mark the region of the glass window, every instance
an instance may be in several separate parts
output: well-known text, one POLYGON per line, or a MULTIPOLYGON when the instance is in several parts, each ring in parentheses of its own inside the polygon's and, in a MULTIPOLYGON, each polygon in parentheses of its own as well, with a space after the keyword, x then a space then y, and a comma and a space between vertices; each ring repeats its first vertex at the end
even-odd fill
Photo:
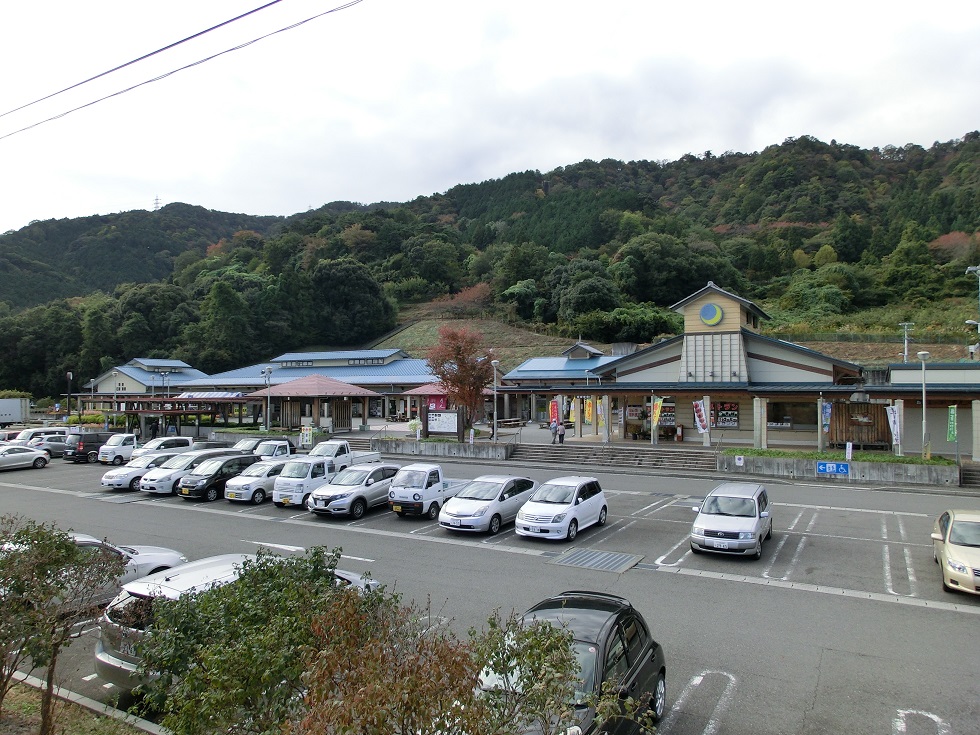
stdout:
POLYGON ((623 623, 623 633, 626 643, 630 661, 634 663, 644 654, 648 645, 650 638, 648 632, 641 622, 634 616, 628 616, 623 623))
POLYGON ((629 662, 626 653, 626 647, 618 626, 611 636, 607 648, 604 666, 604 681, 612 683, 618 683, 625 675, 629 669, 629 662))

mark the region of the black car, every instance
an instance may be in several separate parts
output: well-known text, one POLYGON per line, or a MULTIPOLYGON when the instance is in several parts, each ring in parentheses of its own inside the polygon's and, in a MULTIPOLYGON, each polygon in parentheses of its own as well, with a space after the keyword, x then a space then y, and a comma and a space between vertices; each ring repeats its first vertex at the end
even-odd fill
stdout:
MULTIPOLYGON (((572 633, 574 650, 580 665, 583 691, 577 699, 584 699, 607 684, 626 696, 642 701, 646 697, 647 714, 655 723, 663 717, 666 701, 666 668, 663 648, 652 637, 643 616, 624 598, 603 593, 587 591, 567 591, 536 604, 523 615, 524 622, 546 621, 558 627, 565 627, 572 633)), ((634 733, 639 726, 632 721, 623 719, 603 723, 603 733, 634 733)), ((595 714, 593 707, 580 707, 580 725, 584 734, 596 731, 595 714)))
POLYGON ((91 432, 78 434, 68 434, 62 456, 65 461, 80 462, 97 462, 100 447, 108 442, 109 438, 113 436, 113 432, 91 432))
POLYGON ((178 481, 177 494, 184 498, 203 498, 209 501, 213 501, 224 496, 225 485, 227 480, 238 475, 253 463, 260 461, 260 456, 249 454, 236 454, 232 456, 219 456, 204 461, 194 469, 192 474, 185 475, 178 481))

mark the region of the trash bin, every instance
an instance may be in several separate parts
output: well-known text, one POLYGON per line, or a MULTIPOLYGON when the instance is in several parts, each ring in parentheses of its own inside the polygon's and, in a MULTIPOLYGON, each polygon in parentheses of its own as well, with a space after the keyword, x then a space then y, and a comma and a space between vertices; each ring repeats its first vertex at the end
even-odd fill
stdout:
POLYGON ((675 441, 679 442, 683 442, 683 425, 677 423, 675 434, 675 441))

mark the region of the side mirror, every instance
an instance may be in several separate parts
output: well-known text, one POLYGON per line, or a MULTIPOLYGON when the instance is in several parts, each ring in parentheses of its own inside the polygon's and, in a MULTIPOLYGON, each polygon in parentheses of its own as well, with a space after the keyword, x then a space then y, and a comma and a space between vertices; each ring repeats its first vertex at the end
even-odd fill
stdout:
POLYGON ((693 506, 692 509, 695 512, 700 512, 701 508, 700 506, 693 506))
POLYGON ((763 511, 759 514, 761 519, 762 518, 767 518, 771 515, 769 511, 763 511))
POLYGON ((372 478, 368 478, 366 481, 366 486, 369 486, 374 484, 375 480, 372 478))
POLYGON ((944 540, 943 536, 940 534, 935 532, 931 534, 931 539, 935 541, 943 542, 944 540))
POLYGON ((582 498, 577 496, 575 499, 575 500, 574 504, 577 505, 583 503, 582 498))

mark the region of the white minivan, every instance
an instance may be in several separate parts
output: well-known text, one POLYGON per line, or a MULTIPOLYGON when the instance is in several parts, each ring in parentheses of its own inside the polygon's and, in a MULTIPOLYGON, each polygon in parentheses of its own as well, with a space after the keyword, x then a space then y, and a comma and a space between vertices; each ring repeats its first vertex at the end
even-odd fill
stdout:
POLYGON ((518 512, 515 527, 517 535, 537 538, 573 540, 581 529, 594 525, 605 525, 608 510, 605 496, 597 479, 593 477, 567 476, 553 479, 540 485, 518 512))
POLYGON ((135 434, 129 433, 121 433, 112 435, 109 439, 99 450, 98 461, 103 464, 121 465, 130 459, 137 443, 135 434))
POLYGON ((298 506, 305 509, 308 500, 313 490, 329 481, 337 473, 332 458, 306 455, 288 460, 275 480, 273 494, 273 502, 277 507, 298 506))

